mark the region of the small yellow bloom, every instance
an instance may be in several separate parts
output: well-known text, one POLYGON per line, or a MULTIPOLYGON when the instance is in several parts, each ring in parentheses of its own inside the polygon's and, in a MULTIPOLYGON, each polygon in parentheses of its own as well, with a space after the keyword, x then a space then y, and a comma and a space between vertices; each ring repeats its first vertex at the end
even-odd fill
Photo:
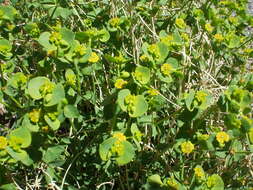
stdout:
POLYGON ((6 138, 4 136, 0 136, 0 150, 3 149, 5 149, 8 143, 6 138))
POLYGON ((177 18, 175 22, 178 27, 183 29, 186 28, 187 25, 186 24, 182 18, 177 18))
POLYGON ((210 23, 206 23, 208 24, 205 24, 205 28, 208 32, 212 32, 214 28, 212 27, 210 23))
POLYGON ((126 137, 123 133, 119 132, 117 132, 113 134, 113 137, 117 139, 117 141, 122 142, 122 141, 126 141, 126 137))
POLYGON ((89 57, 88 61, 92 63, 95 63, 99 61, 99 56, 94 52, 92 52, 90 57, 89 57))
POLYGON ((122 79, 117 79, 114 85, 117 89, 119 89, 123 88, 123 86, 127 84, 127 81, 126 81, 122 79))
POLYGON ((161 72, 165 75, 169 76, 174 70, 171 64, 166 63, 162 65, 161 68, 161 72))
POLYGON ((155 96, 159 94, 159 91, 155 89, 152 89, 148 90, 148 92, 151 96, 155 96))
POLYGON ((204 178, 205 174, 203 169, 201 168, 203 167, 198 166, 194 168, 194 172, 196 177, 201 179, 204 178))
POLYGON ((112 153, 118 154, 117 155, 117 156, 121 156, 124 152, 124 147, 122 143, 122 141, 116 141, 112 147, 111 149, 112 153))
POLYGON ((130 94, 126 96, 125 99, 125 103, 128 104, 134 104, 134 103, 136 96, 130 94))
POLYGON ((182 33, 181 36, 186 42, 189 42, 190 38, 189 40, 189 35, 186 33, 182 33))
POLYGON ((115 28, 119 26, 120 22, 120 18, 116 17, 111 19, 110 19, 108 23, 109 23, 110 26, 115 28))
POLYGON ((11 136, 10 140, 9 138, 9 146, 13 148, 13 149, 17 151, 20 150, 23 140, 19 137, 14 136, 11 136))
POLYGON ((184 141, 181 145, 181 151, 186 154, 187 154, 191 153, 194 149, 194 145, 189 141, 185 142, 184 141))
POLYGON ((176 190, 179 189, 179 186, 177 182, 174 178, 175 177, 170 177, 169 179, 168 177, 167 184, 168 186, 176 190))
POLYGON ((173 44, 173 41, 174 39, 172 35, 168 35, 166 36, 161 38, 161 42, 164 43, 169 46, 173 44))
POLYGON ((77 46, 74 51, 77 56, 80 57, 84 55, 85 55, 85 54, 87 50, 86 46, 82 44, 81 44, 77 46))
POLYGON ((160 56, 160 52, 158 47, 157 44, 151 44, 150 46, 149 44, 148 51, 148 52, 154 56, 155 58, 159 58, 160 56))
POLYGON ((195 97, 196 98, 198 102, 203 102, 207 99, 205 98, 209 95, 205 92, 203 91, 197 91, 195 97))
POLYGON ((224 37, 220 34, 215 34, 214 37, 218 42, 220 42, 224 40, 224 37))
POLYGON ((218 132, 216 135, 216 139, 220 144, 224 144, 224 142, 228 142, 229 140, 229 135, 225 132, 221 131, 223 132, 218 132))
POLYGON ((45 126, 44 126, 41 128, 43 132, 48 132, 49 131, 49 127, 47 125, 45 126))
POLYGON ((148 56, 144 55, 143 54, 140 58, 140 61, 143 62, 148 62, 149 60, 148 56))
POLYGON ((39 121, 40 117, 40 109, 33 109, 29 114, 29 118, 32 122, 37 123, 39 121))

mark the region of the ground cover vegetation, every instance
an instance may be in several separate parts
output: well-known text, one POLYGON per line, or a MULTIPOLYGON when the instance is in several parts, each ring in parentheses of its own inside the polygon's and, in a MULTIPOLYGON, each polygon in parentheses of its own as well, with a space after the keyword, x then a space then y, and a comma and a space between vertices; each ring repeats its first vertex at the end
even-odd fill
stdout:
POLYGON ((247 0, 86 0, 11 0, 1 2, 0 13, 0 189, 7 190, 22 189, 53 189, 57 190, 96 189, 103 190, 110 189, 131 190, 135 189, 152 190, 209 190, 238 189, 249 190, 253 188, 253 128, 252 109, 253 87, 252 58, 253 54, 252 37, 253 17, 247 13, 247 0))

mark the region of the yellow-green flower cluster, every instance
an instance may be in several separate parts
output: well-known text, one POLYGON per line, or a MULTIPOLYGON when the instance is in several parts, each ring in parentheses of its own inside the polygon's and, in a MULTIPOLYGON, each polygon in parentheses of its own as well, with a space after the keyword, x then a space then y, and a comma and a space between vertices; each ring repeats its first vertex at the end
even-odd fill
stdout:
POLYGON ((8 142, 6 138, 7 137, 1 136, 0 137, 0 150, 2 150, 6 148, 8 144, 8 142))
POLYGON ((182 18, 177 18, 175 21, 176 26, 182 29, 186 28, 187 25, 186 24, 182 18))
POLYGON ((115 143, 114 144, 111 149, 112 153, 117 154, 115 155, 121 156, 124 152, 124 148, 122 142, 125 141, 126 141, 126 137, 123 133, 119 132, 117 132, 113 134, 113 138, 116 138, 117 139, 115 143))
POLYGON ((197 178, 201 180, 205 178, 205 173, 202 167, 200 166, 198 166, 194 168, 194 173, 197 178))
POLYGON ((222 131, 223 132, 218 132, 216 135, 216 140, 219 142, 220 146, 224 146, 224 143, 229 141, 229 139, 230 139, 228 134, 227 133, 222 131))
POLYGON ((223 35, 218 33, 214 35, 214 39, 218 42, 222 42, 224 39, 224 37, 222 36, 223 35))
POLYGON ((181 145, 181 151, 185 154, 190 154, 194 149, 194 145, 189 141, 185 141, 187 142, 183 142, 181 145))
POLYGON ((206 92, 202 91, 197 91, 195 95, 196 100, 200 103, 201 103, 205 102, 206 98, 208 95, 206 92))
POLYGON ((29 119, 34 123, 38 123, 40 118, 41 112, 41 110, 39 109, 34 109, 27 115, 29 115, 29 119))
POLYGON ((166 182, 169 187, 175 190, 178 190, 179 189, 179 185, 178 182, 173 178, 175 177, 171 177, 167 179, 167 182, 166 182))
POLYGON ((77 46, 74 50, 74 54, 78 57, 84 56, 86 54, 87 50, 86 46, 82 44, 81 44, 77 45, 77 46))
POLYGON ((206 23, 205 26, 206 31, 211 32, 215 29, 213 27, 210 23, 206 23))
POLYGON ((94 52, 92 52, 88 60, 90 63, 95 63, 99 61, 99 56, 94 52))
POLYGON ((119 26, 120 22, 120 18, 116 17, 111 19, 110 18, 109 22, 108 22, 111 27, 116 28, 119 26))
POLYGON ((135 110, 135 103, 136 97, 137 96, 133 95, 130 94, 126 96, 125 99, 125 103, 127 106, 127 108, 128 112, 133 113, 135 110))
POLYGON ((115 88, 120 89, 122 89, 124 85, 125 86, 127 83, 128 82, 124 80, 120 78, 121 79, 117 79, 114 84, 115 88))
POLYGON ((56 45, 60 45, 61 44, 62 36, 59 32, 52 32, 49 38, 49 41, 54 44, 56 45))
POLYGON ((155 89, 151 89, 147 91, 151 96, 155 96, 159 94, 159 91, 155 89))
POLYGON ((151 44, 150 46, 149 44, 148 51, 149 53, 156 58, 159 58, 160 56, 160 52, 158 47, 157 44, 151 44))
POLYGON ((169 76, 174 70, 172 65, 168 63, 164 63, 161 67, 161 72, 165 75, 169 76))

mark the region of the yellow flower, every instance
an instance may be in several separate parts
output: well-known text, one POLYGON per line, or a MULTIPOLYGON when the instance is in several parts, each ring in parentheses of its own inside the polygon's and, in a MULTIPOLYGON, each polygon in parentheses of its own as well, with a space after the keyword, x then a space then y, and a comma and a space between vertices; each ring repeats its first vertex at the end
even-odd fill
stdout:
POLYGON ((7 140, 4 136, 0 136, 0 150, 3 149, 5 149, 8 143, 7 144, 7 140))
POLYGON ((205 28, 208 32, 212 32, 214 28, 212 27, 210 23, 206 23, 208 24, 205 24, 205 28))
POLYGON ((196 98, 198 102, 203 102, 207 99, 205 98, 209 95, 205 92, 203 91, 197 91, 195 97, 196 98))
POLYGON ((161 72, 165 75, 169 76, 174 70, 171 64, 166 63, 162 65, 161 68, 161 72))
POLYGON ((169 46, 173 44, 173 41, 174 39, 172 35, 168 35, 166 36, 161 38, 161 42, 162 42, 169 46))
POLYGON ((186 33, 182 33, 181 36, 186 42, 189 42, 190 38, 189 40, 189 35, 186 33))
POLYGON ((148 62, 149 60, 148 56, 144 55, 143 54, 140 58, 140 61, 143 62, 148 62))
POLYGON ((189 141, 185 142, 184 141, 181 145, 181 151, 186 154, 187 154, 191 153, 194 149, 194 145, 189 141))
POLYGON ((123 86, 127 84, 127 81, 126 81, 122 79, 117 79, 114 85, 115 87, 115 88, 119 89, 123 88, 123 86))
POLYGON ((33 109, 29 114, 29 118, 32 122, 37 123, 39 121, 40 117, 40 109, 33 109))
POLYGON ((20 150, 23 140, 19 137, 13 136, 11 136, 9 140, 9 143, 10 147, 11 147, 16 151, 20 150))
POLYGON ((92 52, 90 57, 89 57, 88 61, 92 63, 95 63, 99 61, 99 56, 94 52, 92 52))
POLYGON ((77 46, 74 51, 75 53, 78 57, 82 56, 86 53, 87 49, 85 46, 86 45, 81 44, 77 46))
POLYGON ((110 26, 115 28, 119 26, 120 22, 120 18, 115 17, 115 18, 110 19, 108 23, 109 23, 110 26))
POLYGON ((117 141, 123 142, 121 141, 126 141, 126 137, 123 133, 119 132, 117 132, 113 134, 113 137, 117 139, 117 141))
POLYGON ((214 37, 218 42, 220 42, 224 40, 224 37, 220 34, 215 34, 214 37))
POLYGON ((175 22, 178 27, 183 29, 187 26, 183 19, 181 18, 177 18, 175 22))
POLYGON ((167 184, 168 186, 176 190, 179 189, 179 186, 177 182, 174 178, 175 177, 170 177, 169 179, 168 177, 167 184))
POLYGON ((130 94, 126 96, 125 99, 125 103, 128 104, 134 104, 135 98, 135 96, 130 94))
POLYGON ((62 38, 62 35, 58 32, 52 32, 49 38, 49 40, 50 42, 56 44, 54 45, 59 45, 62 38))
POLYGON ((225 132, 221 131, 223 132, 218 132, 216 135, 216 139, 221 145, 225 143, 223 142, 228 142, 229 140, 229 135, 225 132))
POLYGON ((111 149, 112 153, 114 153, 118 155, 119 156, 121 156, 124 152, 124 147, 122 143, 122 141, 116 141, 112 147, 111 149))
POLYGON ((152 44, 150 45, 149 45, 148 49, 149 53, 153 55, 155 58, 159 58, 160 56, 160 52, 158 46, 156 44, 152 44))
POLYGON ((194 172, 196 177, 201 179, 204 178, 205 174, 203 169, 201 168, 203 167, 198 166, 194 168, 194 172))
POLYGON ((148 92, 151 96, 155 96, 159 94, 159 91, 155 89, 152 89, 148 90, 148 92))

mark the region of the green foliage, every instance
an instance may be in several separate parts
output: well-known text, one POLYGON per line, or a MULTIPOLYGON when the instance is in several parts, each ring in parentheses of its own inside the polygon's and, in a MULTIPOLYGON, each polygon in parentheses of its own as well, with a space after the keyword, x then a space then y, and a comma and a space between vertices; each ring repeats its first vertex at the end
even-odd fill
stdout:
POLYGON ((253 25, 252 15, 247 14, 247 0, 198 1, 176 0, 104 1, 22 0, 0 1, 0 189, 6 190, 13 189, 91 189, 104 190, 108 189, 185 190, 189 189, 198 190, 252 189, 253 120, 252 115, 253 89, 252 58, 253 54, 251 29, 253 25))

